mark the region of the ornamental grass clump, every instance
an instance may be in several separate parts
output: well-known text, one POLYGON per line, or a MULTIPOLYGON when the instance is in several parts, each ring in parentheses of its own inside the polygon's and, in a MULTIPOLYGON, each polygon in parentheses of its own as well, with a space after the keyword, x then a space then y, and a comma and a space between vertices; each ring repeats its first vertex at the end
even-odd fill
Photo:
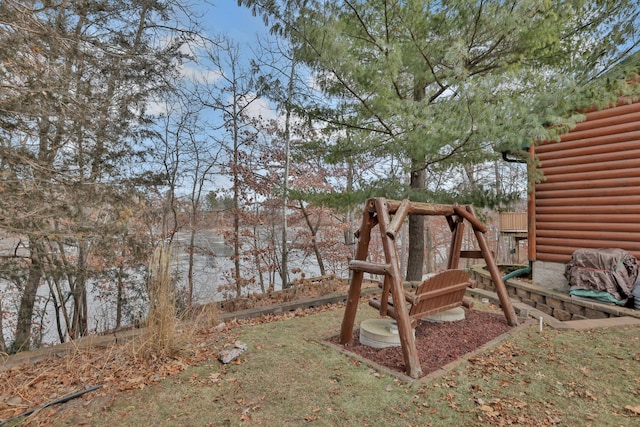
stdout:
POLYGON ((173 356, 179 352, 181 345, 179 339, 177 309, 174 285, 171 273, 171 250, 169 246, 162 245, 155 249, 149 268, 148 292, 149 296, 149 310, 147 320, 146 330, 140 351, 142 354, 158 356, 173 356))

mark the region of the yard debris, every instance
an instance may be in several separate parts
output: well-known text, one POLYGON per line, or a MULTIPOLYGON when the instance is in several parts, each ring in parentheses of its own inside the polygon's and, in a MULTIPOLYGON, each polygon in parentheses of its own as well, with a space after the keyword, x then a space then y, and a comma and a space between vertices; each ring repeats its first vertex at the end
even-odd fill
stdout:
POLYGON ((243 343, 236 342, 233 349, 219 351, 218 358, 223 364, 227 364, 235 360, 248 349, 247 345, 243 343))
POLYGON ((10 418, 6 420, 0 422, 0 426, 23 417, 30 415, 35 412, 48 407, 51 406, 63 403, 81 396, 85 394, 98 389, 102 387, 102 385, 94 385, 67 395, 49 402, 40 405, 35 408, 28 410, 10 418))

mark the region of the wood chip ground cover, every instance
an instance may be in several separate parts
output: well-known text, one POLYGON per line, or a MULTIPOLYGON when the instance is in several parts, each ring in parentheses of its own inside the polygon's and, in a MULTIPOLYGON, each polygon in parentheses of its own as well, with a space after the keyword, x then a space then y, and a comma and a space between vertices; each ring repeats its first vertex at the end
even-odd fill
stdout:
MULTIPOLYGON (((418 323, 415 334, 415 342, 423 374, 425 376, 458 359, 511 330, 503 314, 496 312, 491 312, 465 309, 465 319, 453 322, 431 322, 423 321, 418 323)), ((399 373, 405 373, 406 369, 401 347, 374 348, 370 346, 359 344, 359 331, 356 331, 352 340, 345 348, 349 351, 399 373)), ((335 344, 339 344, 339 337, 335 336, 327 340, 335 344)))

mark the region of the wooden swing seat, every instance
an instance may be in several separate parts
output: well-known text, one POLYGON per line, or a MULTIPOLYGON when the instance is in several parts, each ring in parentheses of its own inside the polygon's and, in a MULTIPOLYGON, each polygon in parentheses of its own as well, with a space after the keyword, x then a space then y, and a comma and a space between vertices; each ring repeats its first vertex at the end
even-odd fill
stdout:
MULTIPOLYGON (((418 320, 445 311, 464 305, 469 307, 473 304, 465 301, 464 296, 467 288, 475 288, 475 281, 471 280, 468 274, 462 270, 447 270, 429 278, 420 283, 414 292, 404 292, 405 301, 409 304, 409 317, 412 329, 416 327, 418 320)), ((387 315, 397 320, 397 313, 389 296, 388 286, 385 282, 381 298, 373 298, 369 301, 369 305, 380 310, 381 315, 387 315)))

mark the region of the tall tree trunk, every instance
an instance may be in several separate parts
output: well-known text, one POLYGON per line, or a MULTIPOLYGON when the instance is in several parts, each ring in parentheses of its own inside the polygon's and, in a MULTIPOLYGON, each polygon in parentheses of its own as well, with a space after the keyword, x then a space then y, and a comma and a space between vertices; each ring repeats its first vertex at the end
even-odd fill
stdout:
POLYGON ((434 271, 435 267, 435 246, 433 241, 432 230, 429 218, 425 218, 426 228, 426 258, 427 256, 426 265, 426 272, 429 273, 434 271))
POLYGON ((123 282, 124 270, 123 265, 120 265, 118 269, 117 282, 116 319, 115 328, 118 329, 122 326, 122 315, 124 299, 124 280, 123 282))
POLYGON ((320 273, 321 277, 326 275, 326 269, 323 262, 322 255, 316 241, 316 237, 315 234, 312 238, 312 242, 315 255, 317 260, 320 273))
POLYGON ((72 292, 74 303, 74 313, 72 322, 72 339, 76 339, 88 334, 87 294, 86 289, 87 275, 86 271, 87 255, 87 242, 83 240, 79 241, 77 274, 74 286, 72 292))
MULTIPOLYGON (((274 223, 272 221, 271 226, 270 237, 273 243, 274 247, 273 252, 268 255, 272 258, 272 263, 277 265, 278 261, 278 257, 277 250, 275 245, 277 233, 276 228, 274 223)), ((269 294, 273 293, 275 289, 275 280, 276 274, 280 275, 276 268, 269 268, 267 276, 269 281, 268 286, 266 292, 269 294)))
POLYGON ((29 270, 28 277, 25 284, 19 307, 16 328, 14 336, 15 337, 10 350, 12 354, 20 351, 29 349, 31 334, 32 320, 36 297, 39 284, 43 274, 42 269, 39 246, 37 240, 30 235, 29 242, 31 264, 29 270))
POLYGON ((479 188, 477 180, 475 171, 471 165, 467 164, 466 163, 463 167, 469 183, 469 187, 471 191, 475 191, 479 188))
MULTIPOLYGON (((418 281, 422 280, 425 248, 424 227, 424 221, 425 219, 423 215, 410 215, 409 220, 409 244, 406 279, 408 281, 418 281)), ((425 180, 426 174, 423 165, 425 161, 413 160, 410 185, 411 189, 421 189, 425 188, 425 180)))
POLYGON ((320 222, 320 218, 315 226, 311 222, 311 218, 302 201, 299 201, 299 205, 306 223, 309 228, 311 235, 312 247, 314 251, 317 261, 321 276, 326 275, 326 270, 324 265, 322 256, 321 252, 317 243, 317 232, 320 222))
POLYGON ((242 290, 241 275, 240 269, 241 267, 240 258, 240 216, 239 211, 238 190, 234 188, 234 199, 233 222, 234 226, 233 246, 234 272, 234 277, 236 289, 236 297, 240 298, 242 290))
POLYGON ((239 161, 239 144, 238 125, 234 121, 234 141, 233 164, 233 248, 234 270, 234 278, 236 289, 236 297, 239 298, 242 290, 240 254, 240 192, 239 161))
POLYGON ((4 339, 3 318, 2 298, 1 300, 0 298, 0 352, 5 353, 7 352, 7 349, 6 344, 4 339))
POLYGON ((283 180, 283 217, 281 267, 281 278, 283 289, 288 285, 288 244, 287 240, 288 234, 288 224, 287 220, 288 208, 288 198, 289 188, 288 184, 290 164, 291 132, 291 106, 294 94, 294 79, 296 68, 296 61, 292 59, 288 85, 285 121, 285 152, 283 180))
POLYGON ((65 325, 69 325, 68 318, 66 315, 66 312, 63 298, 60 291, 60 287, 58 282, 56 278, 52 278, 50 274, 46 279, 48 283, 50 291, 50 296, 53 302, 56 322, 56 328, 58 335, 60 343, 65 342, 65 335, 61 316, 64 316, 65 320, 65 325))
POLYGON ((501 200, 503 194, 503 190, 502 175, 500 166, 499 161, 496 160, 493 162, 494 168, 496 195, 497 200, 501 200))
MULTIPOLYGON (((424 226, 425 218, 421 215, 410 215, 409 220, 409 242, 406 277, 406 281, 418 281, 422 280, 425 248, 424 235, 424 226)), ((420 190, 426 187, 425 155, 421 156, 413 156, 411 160, 410 188, 413 190, 420 190)), ((414 83, 414 88, 413 99, 418 103, 424 101, 426 83, 417 77, 414 83)))
MULTIPOLYGON (((259 243, 259 228, 255 221, 254 223, 253 228, 253 251, 254 263, 256 271, 258 275, 258 279, 260 288, 262 293, 264 294, 266 290, 265 285, 263 268, 262 267, 260 252, 259 243)), ((256 218, 259 214, 257 204, 256 206, 256 218)), ((270 238, 272 241, 276 238, 272 233, 270 238)))
MULTIPOLYGON (((346 220, 349 225, 347 229, 344 233, 344 238, 346 246, 351 249, 348 260, 349 261, 353 258, 354 254, 355 245, 354 224, 354 210, 349 205, 346 215, 346 220)), ((348 161, 347 166, 347 177, 346 190, 347 194, 353 191, 354 169, 353 162, 348 161)))
MULTIPOLYGON (((186 305, 189 309, 192 306, 193 302, 194 282, 193 278, 194 272, 194 260, 196 228, 195 227, 195 218, 192 218, 191 224, 190 241, 188 251, 188 289, 186 305)), ((195 213, 193 213, 192 217, 195 217, 195 213)))

